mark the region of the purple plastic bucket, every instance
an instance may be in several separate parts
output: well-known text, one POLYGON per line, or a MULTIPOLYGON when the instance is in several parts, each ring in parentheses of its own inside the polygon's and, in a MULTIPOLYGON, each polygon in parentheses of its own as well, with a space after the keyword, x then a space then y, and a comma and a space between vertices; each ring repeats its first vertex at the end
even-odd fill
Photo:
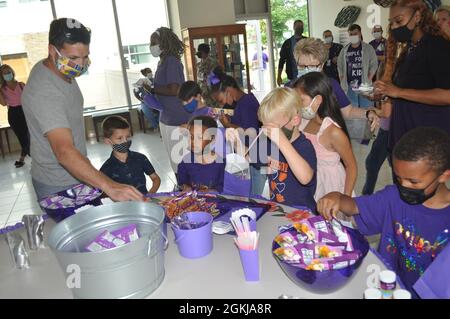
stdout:
POLYGON ((172 224, 172 230, 173 230, 180 255, 189 259, 194 259, 203 257, 209 254, 213 248, 213 240, 212 225, 213 217, 210 213, 204 212, 191 212, 186 214, 189 220, 199 223, 204 222, 209 223, 197 229, 185 230, 176 228, 172 224))
MULTIPOLYGON (((351 279, 353 275, 362 263, 369 250, 369 245, 366 239, 361 233, 354 229, 346 228, 348 233, 351 238, 354 249, 360 251, 362 256, 360 258, 356 263, 343 269, 319 271, 306 270, 292 265, 282 261, 275 257, 283 270, 291 280, 308 291, 321 294, 326 294, 334 292, 342 287, 351 279)), ((280 246, 274 241, 272 247, 272 251, 280 246)))

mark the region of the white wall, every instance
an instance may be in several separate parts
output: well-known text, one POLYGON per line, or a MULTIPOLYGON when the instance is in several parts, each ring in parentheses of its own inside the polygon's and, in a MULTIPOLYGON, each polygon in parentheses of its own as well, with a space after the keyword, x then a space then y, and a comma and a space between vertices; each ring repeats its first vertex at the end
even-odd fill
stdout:
POLYGON ((343 7, 351 5, 358 6, 361 8, 361 12, 356 22, 362 29, 365 42, 370 42, 373 38, 371 34, 371 26, 378 23, 382 25, 385 30, 387 30, 389 10, 375 5, 372 0, 356 0, 352 1, 336 0, 309 0, 310 30, 312 36, 315 37, 322 38, 323 31, 329 29, 333 32, 335 40, 339 41, 339 28, 334 27, 334 22, 338 14, 343 7), (373 7, 380 11, 378 14, 373 14, 373 7), (374 16, 379 21, 375 22, 374 16), (372 9, 369 13, 368 9, 372 9))
MULTIPOLYGON (((235 22, 234 1, 228 0, 169 0, 169 4, 171 8, 172 13, 170 14, 171 18, 176 14, 176 10, 173 4, 178 3, 178 14, 180 22, 180 28, 182 29, 186 27, 194 27, 233 24, 235 22)), ((174 29, 176 26, 176 21, 175 24, 174 29)))

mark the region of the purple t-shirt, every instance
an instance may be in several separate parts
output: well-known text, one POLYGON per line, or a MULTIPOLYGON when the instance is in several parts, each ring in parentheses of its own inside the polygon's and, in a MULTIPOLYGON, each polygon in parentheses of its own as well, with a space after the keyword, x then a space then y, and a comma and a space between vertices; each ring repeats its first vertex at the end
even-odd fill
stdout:
POLYGON ((350 105, 351 103, 346 94, 343 90, 339 82, 333 78, 329 78, 333 91, 334 94, 340 107, 340 108, 344 108, 350 105))
POLYGON ((197 108, 194 112, 190 114, 190 119, 191 119, 198 116, 211 116, 212 118, 213 113, 212 108, 206 106, 206 107, 201 108, 197 108))
POLYGON ((384 56, 386 51, 386 39, 380 39, 382 40, 373 39, 369 44, 374 48, 377 55, 378 56, 384 56))
POLYGON ((347 70, 347 75, 349 85, 353 81, 358 81, 358 86, 361 85, 362 79, 362 45, 358 46, 360 47, 354 48, 351 45, 348 49, 346 56, 347 70))
MULTIPOLYGON (((170 96, 156 95, 162 105, 163 109, 160 114, 160 120, 163 124, 171 126, 178 126, 187 123, 190 117, 190 113, 186 112, 182 104, 181 100, 176 97, 178 96, 170 96)), ((178 84, 180 85, 185 82, 183 66, 179 60, 173 56, 167 56, 164 60, 157 68, 154 79, 154 84, 155 88, 172 84, 178 84)))
POLYGON ((389 268, 396 272, 408 290, 412 292, 412 287, 415 283, 450 240, 450 206, 443 209, 431 209, 421 205, 412 206, 402 201, 396 186, 388 186, 384 189, 371 196, 363 196, 355 199, 360 213, 355 218, 358 228, 364 235, 381 234, 381 241, 378 250, 389 268))
MULTIPOLYGON (((289 166, 288 162, 281 152, 277 148, 276 156, 269 156, 268 164, 269 168, 269 183, 271 200, 289 206, 305 206, 314 211, 316 210, 316 204, 314 197, 317 182, 315 173, 313 179, 306 185, 301 184, 297 179, 289 166)), ((292 142, 292 145, 295 149, 308 163, 314 171, 317 172, 317 160, 315 151, 311 142, 302 134, 299 138, 292 142)))
POLYGON ((258 130, 260 126, 257 113, 260 105, 258 101, 254 95, 252 93, 248 94, 245 94, 237 101, 235 111, 234 109, 234 114, 231 118, 231 123, 240 127, 244 129, 247 129, 251 127, 258 130))
POLYGON ((219 158, 214 162, 210 164, 195 163, 194 158, 194 153, 191 152, 190 154, 186 155, 182 162, 178 166, 178 171, 177 175, 178 179, 178 183, 180 186, 185 184, 190 186, 194 189, 200 189, 204 187, 222 192, 224 183, 225 159, 219 158))

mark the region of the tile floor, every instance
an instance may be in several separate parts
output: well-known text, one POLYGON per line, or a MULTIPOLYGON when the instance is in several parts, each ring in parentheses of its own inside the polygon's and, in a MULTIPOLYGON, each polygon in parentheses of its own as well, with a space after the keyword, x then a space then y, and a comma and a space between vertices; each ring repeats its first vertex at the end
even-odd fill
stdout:
MULTIPOLYGON (((31 182, 30 172, 31 160, 27 159, 24 167, 18 169, 14 167, 14 161, 17 160, 18 153, 14 154, 8 154, 4 159, 0 159, 0 228, 15 224, 21 220, 24 214, 41 214, 31 182)), ((175 176, 170 167, 167 155, 165 151, 158 133, 136 133, 133 139, 132 150, 146 154, 154 166, 162 181, 160 192, 172 191, 175 184, 175 176)), ((88 153, 92 163, 95 167, 99 168, 102 164, 110 155, 111 150, 109 146, 99 143, 91 139, 88 143, 88 153)), ((365 177, 365 159, 370 148, 354 142, 353 145, 359 168, 359 175, 355 191, 359 195, 363 186, 365 177)), ((377 190, 392 182, 391 178, 389 165, 386 161, 381 169, 377 185, 377 190)), ((268 194, 268 186, 264 192, 268 194)))

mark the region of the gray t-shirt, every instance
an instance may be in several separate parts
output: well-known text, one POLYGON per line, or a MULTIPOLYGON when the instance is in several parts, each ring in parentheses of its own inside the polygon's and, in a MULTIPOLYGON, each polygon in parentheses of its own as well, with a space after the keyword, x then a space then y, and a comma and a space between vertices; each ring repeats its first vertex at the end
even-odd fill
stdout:
POLYGON ((31 171, 33 179, 39 182, 47 185, 60 186, 62 190, 66 186, 70 186, 80 182, 59 164, 52 150, 46 134, 51 131, 58 128, 67 128, 71 130, 75 147, 84 155, 86 155, 85 128, 83 114, 83 106, 84 102, 82 94, 76 81, 74 80, 70 83, 63 80, 56 75, 40 61, 33 68, 30 75, 22 96, 23 108, 29 129, 31 142, 31 147, 32 167, 31 171))

